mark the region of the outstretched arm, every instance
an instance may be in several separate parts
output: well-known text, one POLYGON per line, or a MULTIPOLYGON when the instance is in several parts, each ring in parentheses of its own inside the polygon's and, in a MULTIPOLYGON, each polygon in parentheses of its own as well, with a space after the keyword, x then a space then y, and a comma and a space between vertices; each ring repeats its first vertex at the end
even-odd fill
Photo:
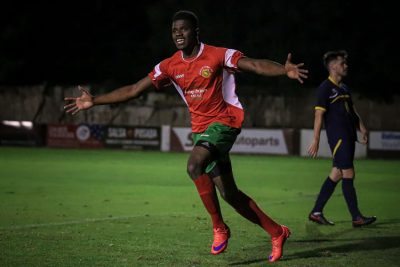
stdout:
POLYGON ((266 59, 242 58, 238 62, 238 66, 240 70, 252 72, 261 75, 268 76, 272 76, 287 75, 291 79, 295 79, 302 83, 304 78, 305 80, 307 77, 308 70, 302 68, 304 65, 304 63, 296 64, 291 63, 291 55, 289 52, 285 65, 266 59))
POLYGON ((71 113, 73 115, 77 113, 81 110, 85 110, 97 105, 109 104, 113 103, 124 102, 130 99, 136 98, 144 91, 152 86, 152 80, 147 76, 134 84, 121 87, 114 90, 108 93, 101 95, 97 96, 93 96, 85 89, 79 86, 78 87, 81 92, 81 96, 77 97, 65 97, 64 100, 68 102, 64 107, 67 113, 71 113))
POLYGON ((314 158, 316 157, 319 149, 320 136, 321 128, 322 130, 323 115, 325 111, 325 110, 316 109, 315 111, 314 126, 314 137, 308 149, 308 154, 314 158))

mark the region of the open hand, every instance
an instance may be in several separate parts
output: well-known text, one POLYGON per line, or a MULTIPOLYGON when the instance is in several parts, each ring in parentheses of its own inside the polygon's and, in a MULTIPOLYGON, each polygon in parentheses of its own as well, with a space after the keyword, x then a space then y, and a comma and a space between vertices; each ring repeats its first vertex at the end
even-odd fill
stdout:
POLYGON ((89 109, 90 108, 94 105, 93 100, 93 96, 85 89, 80 86, 77 86, 81 93, 81 96, 77 97, 65 97, 64 99, 67 103, 64 107, 67 113, 71 113, 73 116, 81 110, 89 109))
POLYGON ((291 53, 289 53, 287 59, 285 63, 285 67, 287 74, 287 76, 291 79, 296 79, 301 83, 303 83, 303 79, 305 79, 309 77, 305 74, 309 73, 307 69, 303 69, 304 63, 297 64, 293 64, 291 61, 291 53))

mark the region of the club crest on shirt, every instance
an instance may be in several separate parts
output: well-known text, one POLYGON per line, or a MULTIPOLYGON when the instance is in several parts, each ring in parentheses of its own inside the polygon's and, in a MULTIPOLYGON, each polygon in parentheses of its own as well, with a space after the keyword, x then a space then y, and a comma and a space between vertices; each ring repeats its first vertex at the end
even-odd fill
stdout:
POLYGON ((212 68, 208 66, 203 66, 200 70, 199 74, 203 77, 205 78, 209 78, 213 72, 212 68))
POLYGON ((328 97, 331 99, 337 97, 339 93, 335 88, 332 88, 332 92, 331 90, 332 93, 333 94, 328 97))

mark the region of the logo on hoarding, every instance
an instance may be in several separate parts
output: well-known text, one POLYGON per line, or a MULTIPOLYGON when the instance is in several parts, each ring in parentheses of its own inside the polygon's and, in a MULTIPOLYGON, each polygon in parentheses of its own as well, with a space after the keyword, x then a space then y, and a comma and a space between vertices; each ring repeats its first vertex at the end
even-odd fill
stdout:
POLYGON ((79 141, 85 141, 89 139, 90 137, 90 129, 89 127, 85 125, 80 125, 76 130, 76 135, 79 141))

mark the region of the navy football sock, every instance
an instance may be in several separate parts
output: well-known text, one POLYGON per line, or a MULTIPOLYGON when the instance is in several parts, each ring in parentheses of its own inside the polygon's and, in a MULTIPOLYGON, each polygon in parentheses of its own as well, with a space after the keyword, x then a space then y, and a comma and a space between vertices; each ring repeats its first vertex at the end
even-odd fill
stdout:
POLYGON ((353 220, 357 220, 357 217, 361 216, 361 214, 358 208, 358 204, 356 192, 354 186, 354 179, 350 178, 343 178, 342 181, 342 188, 343 194, 347 204, 349 211, 351 214, 353 220))
POLYGON ((317 212, 321 212, 322 214, 322 211, 325 205, 331 196, 334 191, 337 184, 337 182, 332 181, 329 176, 328 176, 322 186, 314 207, 312 210, 312 213, 317 212))

